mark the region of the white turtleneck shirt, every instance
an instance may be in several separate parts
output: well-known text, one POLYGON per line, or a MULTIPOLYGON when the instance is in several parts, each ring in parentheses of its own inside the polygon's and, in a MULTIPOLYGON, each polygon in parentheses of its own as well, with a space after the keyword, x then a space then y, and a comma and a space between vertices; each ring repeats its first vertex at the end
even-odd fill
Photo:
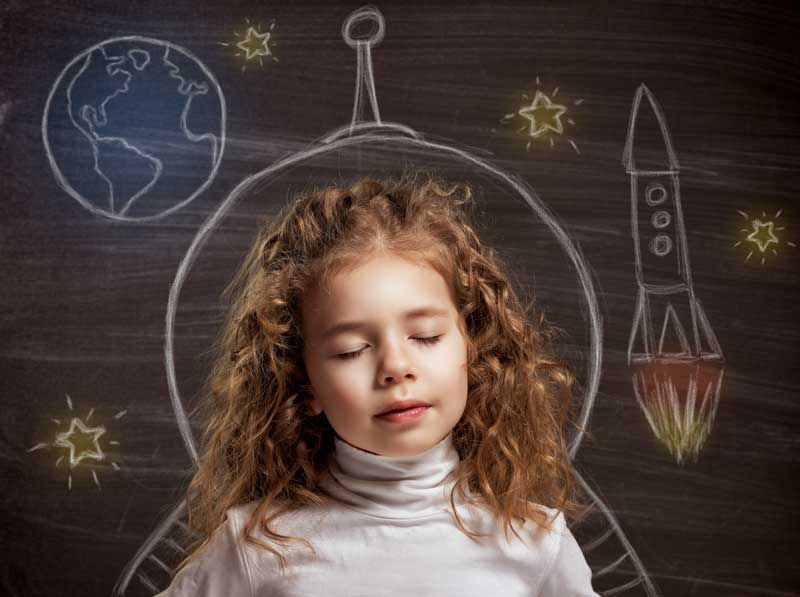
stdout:
MULTIPOLYGON (((507 540, 502 527, 487 510, 455 498, 459 514, 466 527, 489 535, 473 539, 459 529, 451 512, 449 499, 459 458, 450 434, 432 448, 415 456, 393 457, 378 455, 352 446, 337 437, 322 487, 333 498, 321 506, 303 508, 275 519, 270 526, 275 532, 307 539, 317 552, 316 557, 302 542, 273 543, 257 530, 254 537, 284 553, 288 566, 282 575, 275 554, 243 541, 243 527, 258 503, 254 502, 229 509, 225 520, 198 555, 176 574, 169 588, 155 597, 599 597, 591 585, 591 571, 578 544, 566 524, 563 513, 559 513, 550 532, 542 530, 532 521, 514 525, 523 542, 509 529, 507 540)), ((556 510, 538 506, 552 516, 556 510)))

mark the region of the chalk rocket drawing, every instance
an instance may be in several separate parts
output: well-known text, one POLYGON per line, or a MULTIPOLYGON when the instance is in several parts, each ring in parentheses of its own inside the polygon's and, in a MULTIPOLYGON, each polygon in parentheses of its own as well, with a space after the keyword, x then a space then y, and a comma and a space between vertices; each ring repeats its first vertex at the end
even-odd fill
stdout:
POLYGON ((59 186, 89 211, 115 220, 142 221, 160 218, 183 207, 207 188, 216 176, 225 147, 226 109, 221 86, 203 63, 186 49, 166 41, 138 36, 110 38, 81 52, 66 65, 54 82, 46 101, 41 127, 41 133, 46 154, 59 186), (206 129, 195 133, 196 126, 206 129))
POLYGON ((722 352, 705 311, 694 292, 679 187, 679 167, 662 109, 648 88, 641 83, 634 97, 622 162, 630 176, 631 221, 638 292, 628 348, 628 363, 634 367, 633 384, 636 398, 656 436, 681 464, 689 455, 695 458, 710 432, 716 412, 724 369, 722 352), (637 140, 637 130, 645 117, 656 121, 660 135, 657 148, 637 140), (637 164, 637 154, 647 155, 649 161, 660 165, 653 168, 637 164))
MULTIPOLYGON (((550 230, 574 268, 585 304, 589 345, 581 408, 578 418, 580 429, 570 441, 568 447, 570 457, 574 459, 583 437, 599 386, 602 356, 602 323, 590 273, 581 253, 546 205, 524 181, 459 148, 424 140, 420 134, 403 124, 383 121, 380 116, 372 67, 371 50, 384 36, 385 24, 381 13, 372 5, 354 11, 343 23, 342 35, 346 43, 357 51, 357 70, 353 110, 351 122, 331 132, 309 149, 281 160, 242 181, 201 227, 181 263, 171 286, 167 310, 165 337, 165 365, 172 404, 182 438, 192 460, 196 465, 198 457, 196 445, 179 392, 173 353, 175 317, 182 287, 201 250, 226 213, 253 188, 263 189, 272 177, 287 168, 300 166, 309 158, 355 145, 390 149, 409 146, 444 155, 507 186, 520 196, 550 230), (374 32, 368 38, 356 39, 352 36, 353 26, 362 21, 372 22, 374 32)), ((655 597, 659 594, 612 512, 581 476, 577 475, 579 481, 586 489, 596 507, 586 528, 593 535, 584 548, 594 575, 595 589, 602 595, 643 595, 655 597)), ((173 563, 182 559, 179 537, 188 533, 183 502, 174 507, 140 548, 120 576, 114 590, 114 595, 124 595, 134 585, 154 592, 169 585, 173 563)))

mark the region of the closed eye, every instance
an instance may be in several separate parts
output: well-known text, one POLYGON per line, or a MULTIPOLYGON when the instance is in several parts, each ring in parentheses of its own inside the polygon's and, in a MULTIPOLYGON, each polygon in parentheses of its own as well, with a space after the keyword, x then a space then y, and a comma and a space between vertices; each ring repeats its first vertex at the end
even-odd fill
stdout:
MULTIPOLYGON (((438 343, 444 334, 439 334, 441 335, 431 337, 423 338, 411 338, 425 345, 432 345, 438 343)), ((358 357, 366 348, 365 347, 357 351, 336 355, 336 358, 343 360, 354 359, 358 357)))

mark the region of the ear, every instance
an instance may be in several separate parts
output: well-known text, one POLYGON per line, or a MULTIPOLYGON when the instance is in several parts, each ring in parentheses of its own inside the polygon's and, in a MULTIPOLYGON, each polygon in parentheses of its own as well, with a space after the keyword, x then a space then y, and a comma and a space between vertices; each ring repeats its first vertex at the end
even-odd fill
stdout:
POLYGON ((312 412, 314 416, 317 416, 323 412, 323 408, 321 403, 313 392, 313 390, 308 390, 312 393, 312 398, 306 400, 306 407, 312 412))

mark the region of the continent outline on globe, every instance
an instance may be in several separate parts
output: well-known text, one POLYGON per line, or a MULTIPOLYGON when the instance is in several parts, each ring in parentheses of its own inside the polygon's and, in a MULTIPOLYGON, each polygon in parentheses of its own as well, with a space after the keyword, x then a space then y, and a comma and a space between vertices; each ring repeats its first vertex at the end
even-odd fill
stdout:
POLYGON ((226 111, 224 95, 215 77, 199 59, 186 49, 166 41, 138 36, 108 38, 77 54, 64 68, 54 82, 46 101, 41 128, 43 141, 48 160, 59 186, 89 211, 112 219, 142 221, 163 217, 183 207, 207 188, 215 178, 223 155, 226 136, 226 111), (189 120, 194 100, 203 96, 206 111, 216 111, 213 117, 217 131, 193 133, 189 120), (138 81, 143 88, 148 78, 158 78, 181 98, 182 104, 165 102, 150 88, 133 98, 131 80, 138 81), (159 152, 180 172, 185 190, 165 178, 164 159, 159 152), (109 107, 119 107, 124 116, 115 123, 109 117, 109 107), (205 81, 187 74, 182 69, 198 69, 205 81), (147 133, 142 140, 132 139, 127 130, 147 133), (91 84, 84 89, 75 86, 82 77, 88 77, 91 84), (132 215, 135 207, 149 208, 150 214, 132 215), (81 160, 85 160, 81 170, 68 162, 81 160), (92 149, 86 150, 74 139, 81 139, 92 149), (196 166, 204 160, 208 162, 202 171, 196 166), (162 128, 159 118, 170 125, 162 128))

